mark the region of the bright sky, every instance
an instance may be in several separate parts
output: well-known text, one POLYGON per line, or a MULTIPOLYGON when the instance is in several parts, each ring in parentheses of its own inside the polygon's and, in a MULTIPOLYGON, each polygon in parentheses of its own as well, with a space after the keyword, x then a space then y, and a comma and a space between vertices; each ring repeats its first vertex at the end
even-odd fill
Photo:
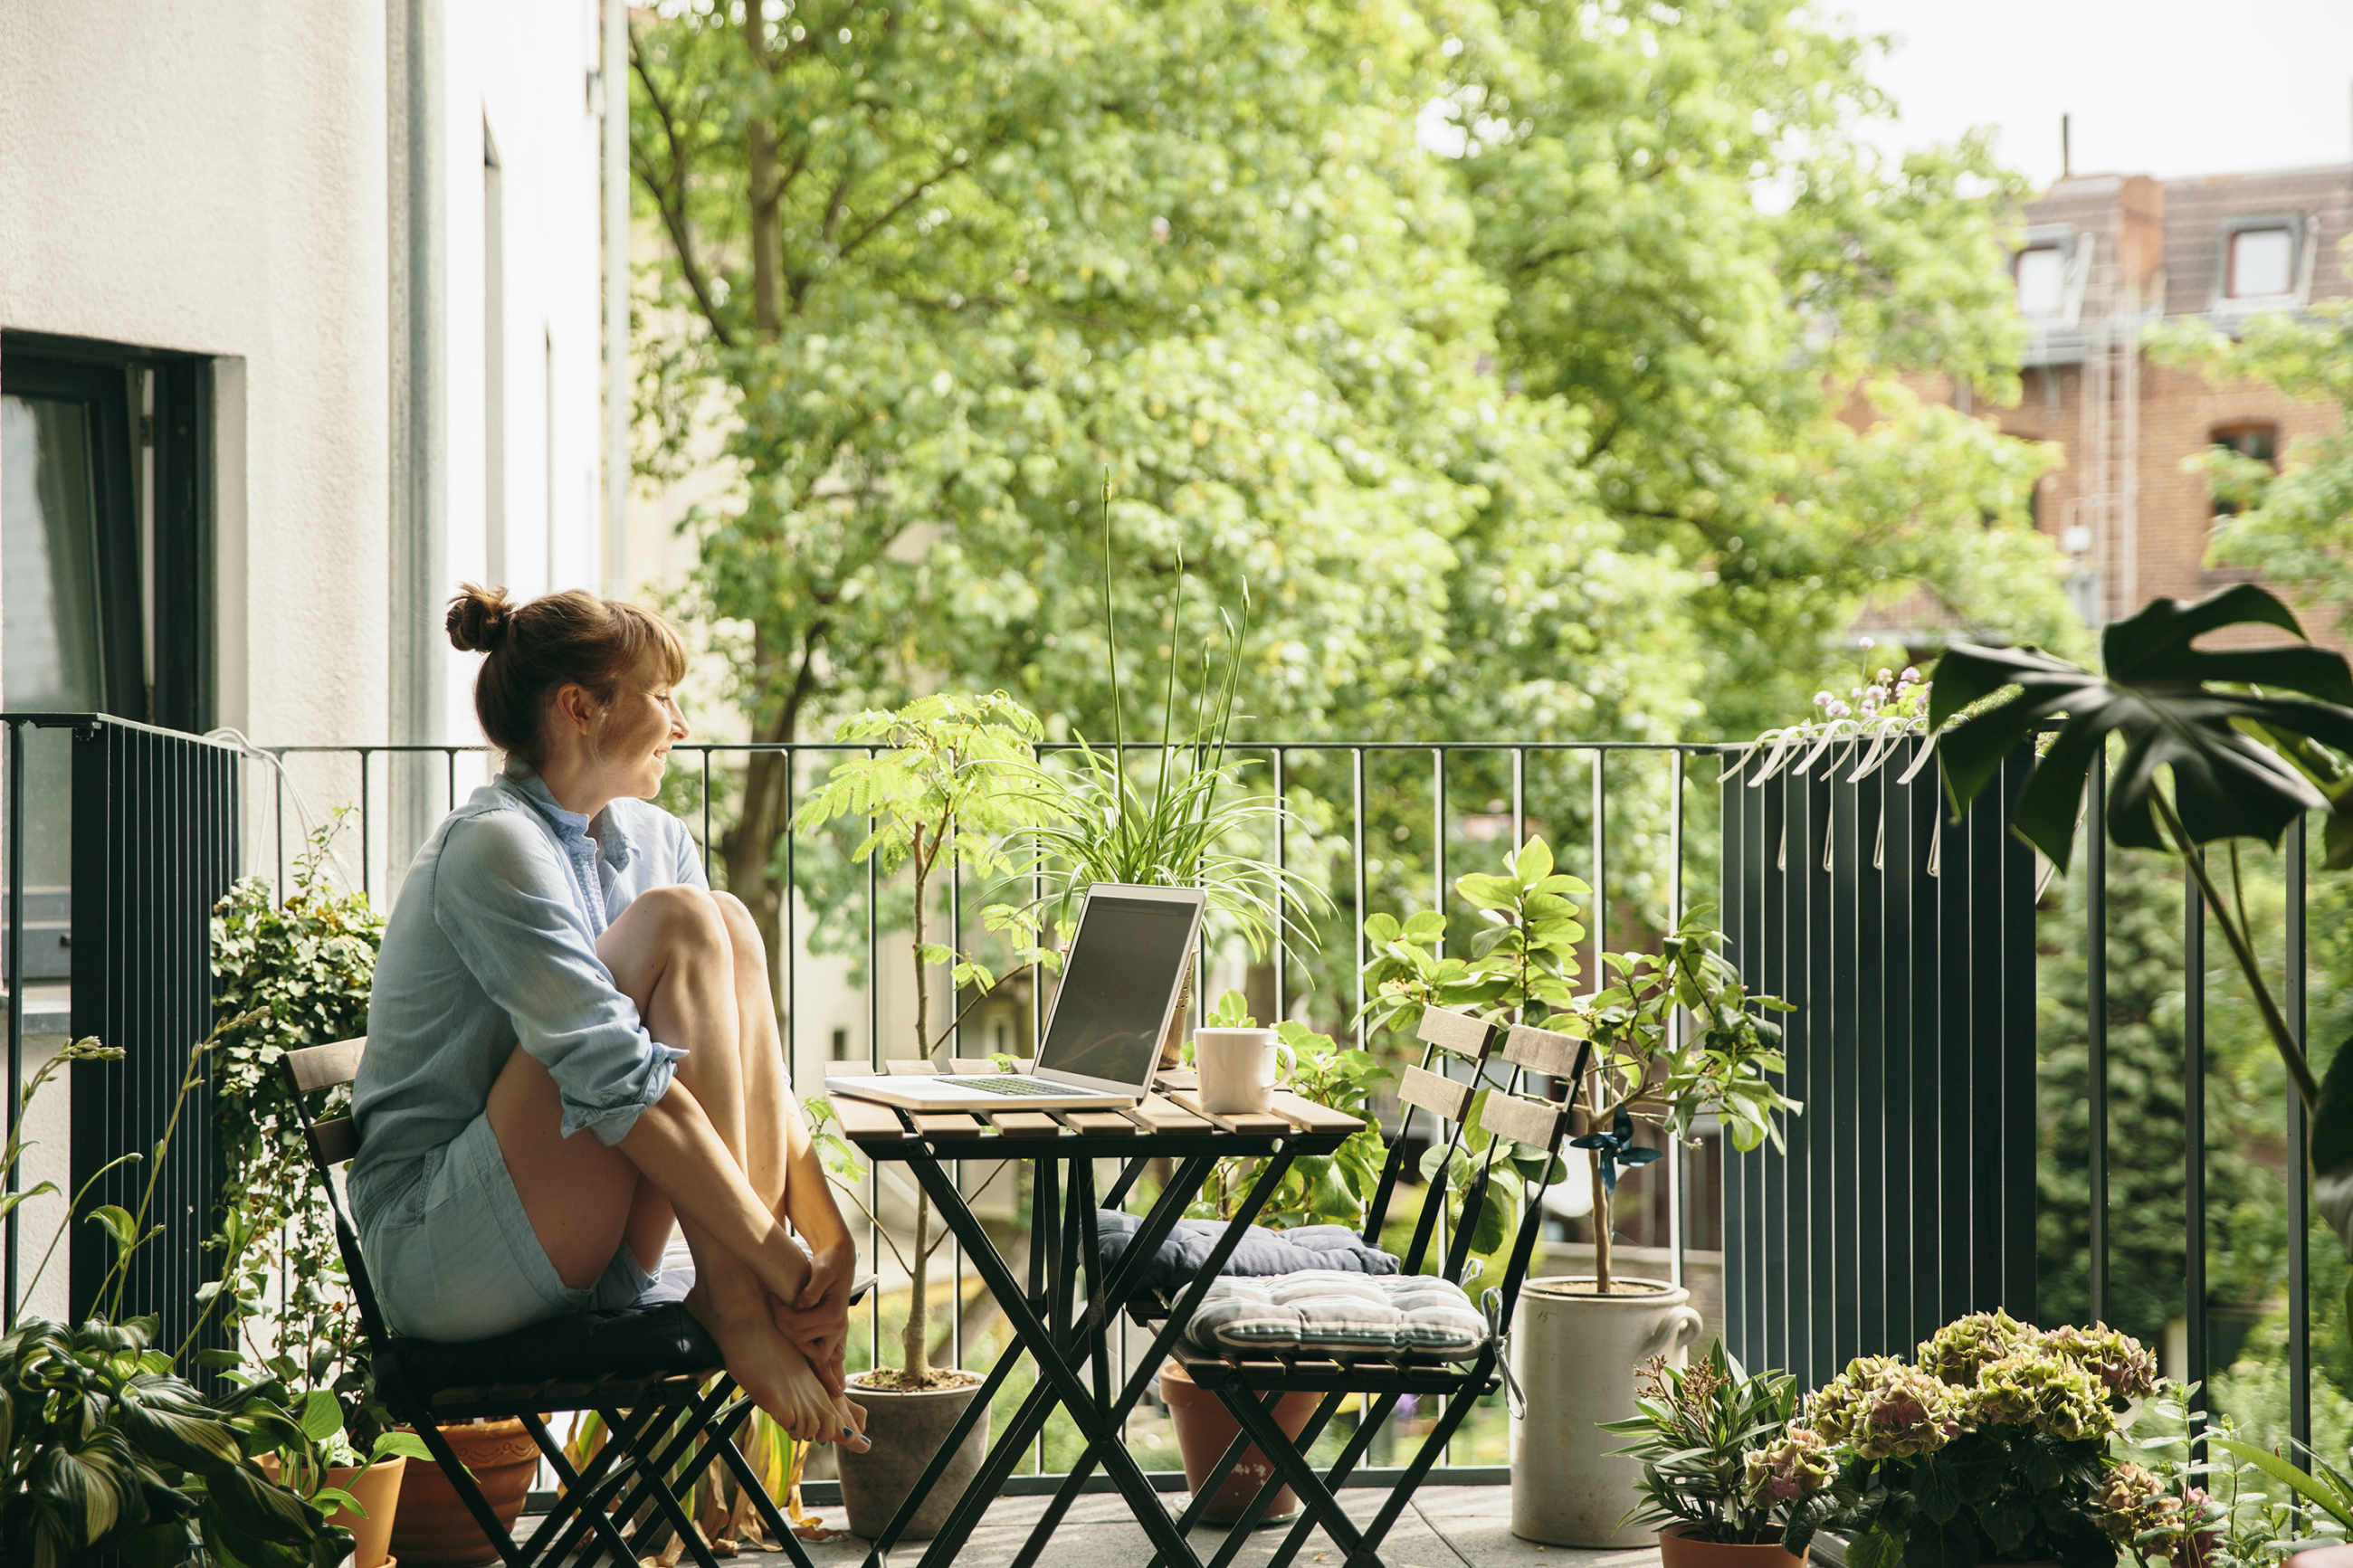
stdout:
POLYGON ((1859 31, 1894 35, 1895 45, 1873 75, 1896 99, 1903 120, 1884 141, 1891 150, 1951 139, 1978 124, 1995 128, 1999 156, 2041 186, 2059 175, 2061 113, 2073 112, 2073 167, 2077 173, 2143 173, 2168 176, 2353 162, 2353 0, 1816 0, 1823 15, 1847 16, 1859 31))

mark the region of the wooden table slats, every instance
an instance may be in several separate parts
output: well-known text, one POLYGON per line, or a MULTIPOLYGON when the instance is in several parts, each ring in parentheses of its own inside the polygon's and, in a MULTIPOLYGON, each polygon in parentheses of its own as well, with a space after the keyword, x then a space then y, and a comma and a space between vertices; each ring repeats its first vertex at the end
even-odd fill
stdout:
POLYGON ((1057 1113, 1074 1131, 1083 1134, 1132 1135, 1144 1131, 1143 1128, 1118 1110, 1066 1110, 1057 1113))
POLYGON ((1276 1090, 1271 1098, 1271 1110, 1303 1129, 1311 1131, 1335 1131, 1348 1133, 1362 1130, 1366 1124, 1362 1119, 1314 1102, 1288 1090, 1276 1090))
POLYGON ((1221 1129, 1241 1134, 1283 1136, 1302 1130, 1292 1121, 1277 1115, 1249 1113, 1224 1114, 1208 1111, 1202 1105, 1197 1093, 1192 1091, 1175 1091, 1166 1096, 1174 1104, 1211 1122, 1221 1129))
POLYGON ((1053 1116, 1046 1112, 1030 1110, 1002 1110, 988 1112, 988 1120, 1001 1132, 1012 1135, 1056 1137, 1061 1133, 1062 1128, 1053 1116))
POLYGON ((893 1108, 846 1095, 831 1098, 836 1116, 845 1135, 853 1140, 870 1137, 897 1139, 906 1136, 905 1130, 893 1108))
POLYGON ((1187 1132, 1207 1131, 1211 1125, 1202 1117, 1159 1094, 1149 1094, 1129 1112, 1131 1117, 1152 1131, 1187 1132))
POLYGON ((973 1115, 958 1112, 911 1113, 911 1118, 919 1132, 926 1136, 951 1138, 977 1138, 992 1131, 990 1126, 973 1115))

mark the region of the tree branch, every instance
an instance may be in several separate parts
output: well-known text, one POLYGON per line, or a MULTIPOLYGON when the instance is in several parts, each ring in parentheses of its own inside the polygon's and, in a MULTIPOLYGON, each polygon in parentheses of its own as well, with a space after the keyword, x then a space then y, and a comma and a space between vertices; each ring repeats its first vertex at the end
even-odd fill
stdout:
POLYGON ((631 163, 656 202, 684 278, 701 312, 723 346, 733 347, 734 337, 723 316, 697 254, 691 221, 686 210, 688 154, 671 108, 647 63, 634 28, 629 37, 629 66, 643 87, 661 125, 670 153, 670 166, 665 178, 654 169, 650 157, 641 159, 633 153, 631 163))

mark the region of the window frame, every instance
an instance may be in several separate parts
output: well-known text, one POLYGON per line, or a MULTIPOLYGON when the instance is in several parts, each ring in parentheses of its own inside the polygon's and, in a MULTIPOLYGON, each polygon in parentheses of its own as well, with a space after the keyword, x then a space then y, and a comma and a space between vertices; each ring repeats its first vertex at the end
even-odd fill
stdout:
POLYGON ((2301 307, 2307 302, 2314 268, 2312 250, 2313 226, 2305 213, 2273 211, 2237 215, 2222 222, 2217 242, 2219 247, 2210 313, 2244 313, 2301 307), (2281 292, 2245 296, 2233 291, 2236 242, 2242 234, 2269 229, 2285 229, 2289 237, 2289 289, 2281 292))
POLYGON ((212 725, 215 701, 215 590, 210 361, 198 356, 40 333, 0 332, 0 393, 79 403, 90 421, 94 512, 99 532, 100 646, 105 710, 116 716, 198 733, 212 725), (153 560, 142 505, 142 479, 152 516, 153 560), (152 450, 152 478, 142 475, 142 455, 152 450))

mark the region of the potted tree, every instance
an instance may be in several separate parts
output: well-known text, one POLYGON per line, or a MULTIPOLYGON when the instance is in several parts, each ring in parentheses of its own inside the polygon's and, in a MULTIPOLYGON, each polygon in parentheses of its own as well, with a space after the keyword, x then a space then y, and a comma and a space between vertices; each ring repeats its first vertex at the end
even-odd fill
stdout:
POLYGON ((1795 1379, 1775 1371, 1749 1376, 1718 1340, 1696 1363, 1678 1369, 1656 1355, 1639 1369, 1636 1415, 1603 1426, 1635 1439, 1617 1452, 1641 1462, 1640 1503, 1630 1521, 1657 1529, 1662 1568, 1795 1568, 1783 1540, 1790 1509, 1828 1479, 1828 1461, 1811 1462, 1800 1488, 1767 1462, 1767 1453, 1782 1454, 1784 1469, 1810 1458, 1802 1451, 1786 1453, 1780 1443, 1798 1406, 1795 1379))
MULTIPOLYGON (((1427 1005, 1451 1007, 1495 1019, 1515 1016, 1594 1042, 1588 1081, 1571 1088, 1588 1130, 1571 1142, 1586 1152, 1591 1177, 1597 1268, 1592 1276, 1529 1279, 1523 1289, 1511 1343, 1526 1405, 1512 1428, 1514 1532, 1549 1544, 1639 1547, 1647 1537, 1624 1523, 1638 1505, 1639 1465, 1604 1453, 1596 1435, 1600 1425, 1632 1412, 1636 1366, 1657 1353, 1678 1365, 1700 1322, 1685 1291, 1665 1281, 1623 1278, 1614 1269, 1612 1205, 1620 1172, 1658 1160, 1659 1151, 1635 1142, 1638 1123, 1684 1138, 1701 1116, 1718 1118, 1735 1146, 1746 1152, 1779 1138, 1778 1118, 1799 1108, 1779 1091, 1779 1029, 1764 1013, 1788 1007, 1777 998, 1748 996, 1704 910, 1694 910, 1653 952, 1604 953, 1610 984, 1591 994, 1576 994, 1577 946, 1585 934, 1572 900, 1590 889, 1556 868, 1549 847, 1537 837, 1509 856, 1501 873, 1466 875, 1455 886, 1484 923, 1465 957, 1446 954, 1447 919, 1436 910, 1368 920, 1367 1013, 1409 1030, 1427 1005), (1678 1008, 1689 1015, 1689 1028, 1672 1027, 1678 1008)), ((1435 1163, 1465 1163, 1466 1151, 1432 1151, 1435 1163)))
MULTIPOLYGON (((841 816, 865 817, 873 824, 853 858, 878 858, 884 870, 908 869, 913 889, 911 947, 917 973, 913 1039, 918 1056, 936 1058, 954 1026, 934 1037, 925 969, 944 965, 955 987, 987 991, 998 982, 987 964, 948 943, 933 940, 926 899, 934 876, 959 863, 985 878, 1007 869, 998 837, 1034 822, 1040 809, 1030 752, 1040 732, 1036 718, 1000 691, 977 697, 935 693, 892 711, 864 711, 839 723, 836 739, 876 748, 837 763, 797 816, 797 827, 810 830, 841 816)), ((971 1371, 933 1365, 928 1266, 936 1245, 928 1195, 918 1194, 911 1248, 895 1251, 909 1278, 909 1304, 896 1366, 881 1366, 852 1378, 853 1394, 868 1412, 869 1451, 839 1453, 844 1502, 852 1531, 871 1539, 882 1531, 984 1381, 971 1371)), ((909 1540, 934 1535, 976 1470, 987 1443, 985 1415, 906 1533, 909 1540)), ((1026 911, 998 905, 987 911, 986 925, 1012 937, 1020 964, 1051 966, 1056 955, 1036 944, 1033 920, 1026 911)))

